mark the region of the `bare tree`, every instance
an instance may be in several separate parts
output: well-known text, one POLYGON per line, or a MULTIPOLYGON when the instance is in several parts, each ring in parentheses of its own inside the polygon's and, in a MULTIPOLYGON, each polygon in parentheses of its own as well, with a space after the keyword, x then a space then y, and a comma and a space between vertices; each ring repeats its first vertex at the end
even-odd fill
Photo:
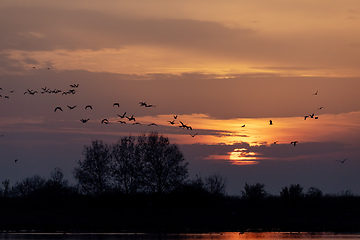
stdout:
POLYGON ((208 192, 213 195, 217 195, 220 196, 225 194, 225 189, 226 185, 225 180, 219 173, 215 173, 205 178, 205 187, 208 192))
POLYGON ((81 188, 86 194, 97 195, 103 194, 107 190, 111 189, 111 154, 109 146, 105 144, 99 140, 93 140, 91 146, 85 146, 83 151, 84 159, 85 160, 77 162, 79 166, 74 169, 74 176, 77 180, 81 188))
POLYGON ((10 180, 7 179, 3 181, 2 184, 4 188, 1 192, 3 193, 1 195, 6 198, 10 196, 10 180))
POLYGON ((188 175, 188 165, 177 145, 170 143, 169 139, 155 132, 150 134, 147 136, 139 136, 138 141, 138 150, 144 164, 143 177, 142 181, 147 190, 151 192, 158 193, 169 192, 184 182, 188 175))
POLYGON ((112 148, 112 156, 113 160, 112 167, 112 172, 115 182, 117 190, 118 189, 126 194, 135 193, 141 186, 141 179, 140 179, 143 168, 141 161, 137 153, 137 149, 134 137, 129 136, 121 138, 118 143, 114 144, 112 148))

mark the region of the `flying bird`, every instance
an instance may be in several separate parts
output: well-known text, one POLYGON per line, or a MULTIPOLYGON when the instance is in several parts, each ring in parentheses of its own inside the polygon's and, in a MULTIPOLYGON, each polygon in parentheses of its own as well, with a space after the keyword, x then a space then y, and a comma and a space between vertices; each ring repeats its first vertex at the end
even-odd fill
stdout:
POLYGON ((71 106, 67 105, 67 107, 71 110, 75 108, 76 106, 77 105, 71 106))
POLYGON ((318 91, 317 91, 312 95, 318 95, 318 91))
POLYGON ((178 115, 174 115, 174 117, 173 115, 174 119, 177 119, 178 115))
POLYGON ((148 104, 145 102, 139 102, 141 108, 141 106, 143 106, 148 108, 149 107, 156 107, 152 104, 148 104))
POLYGON ((104 124, 109 124, 109 120, 105 118, 103 119, 102 119, 101 123, 104 124))
POLYGON ((320 110, 324 108, 325 107, 319 107, 318 110, 320 110))
POLYGON ((191 137, 195 137, 198 133, 194 133, 196 134, 190 134, 191 137))
POLYGON ((343 159, 345 160, 334 160, 341 163, 343 163, 347 160, 349 159, 347 158, 343 159))
POLYGON ((125 111, 123 114, 123 115, 116 114, 121 118, 125 118, 126 116, 125 117, 126 113, 125 111))
POLYGON ((293 144, 295 147, 296 145, 298 142, 298 141, 294 141, 289 144, 293 144))
POLYGON ((133 125, 140 125, 142 124, 138 122, 134 122, 136 123, 133 123, 133 125))
POLYGON ((85 109, 86 109, 88 108, 93 109, 91 105, 87 105, 86 107, 85 105, 85 109))
POLYGON ((147 106, 146 102, 141 102, 143 101, 139 102, 140 106, 141 108, 141 106, 145 106, 146 107, 147 106))
POLYGON ((269 121, 269 125, 273 125, 273 123, 271 119, 269 121))
POLYGON ((241 127, 245 127, 245 124, 241 126, 241 127))
POLYGON ((126 122, 124 121, 119 120, 118 122, 122 124, 126 124, 126 122))
POLYGON ((18 159, 15 159, 14 162, 17 163, 18 161, 18 159))
POLYGON ((278 141, 274 141, 273 144, 277 144, 278 141))
POLYGON ((114 105, 113 106, 121 107, 120 106, 118 102, 116 102, 112 104, 114 105))
POLYGON ((63 111, 61 107, 56 107, 54 110, 55 113, 57 110, 63 111))
POLYGON ((305 117, 304 115, 304 120, 306 120, 309 116, 310 115, 306 115, 305 117))
POLYGON ((79 84, 70 84, 70 87, 74 88, 78 88, 79 84))
POLYGON ((133 117, 133 115, 130 117, 126 116, 126 119, 127 117, 129 121, 135 121, 135 117, 133 117))
POLYGON ((189 129, 192 130, 192 127, 187 125, 188 124, 185 124, 181 121, 180 120, 181 126, 178 127, 182 128, 186 128, 188 131, 189 129))
POLYGON ((153 123, 152 123, 147 126, 157 126, 157 124, 153 123))
POLYGON ((88 122, 90 119, 80 119, 81 122, 84 123, 88 122))
POLYGON ((172 125, 176 124, 175 123, 175 120, 171 120, 173 121, 167 121, 172 125))

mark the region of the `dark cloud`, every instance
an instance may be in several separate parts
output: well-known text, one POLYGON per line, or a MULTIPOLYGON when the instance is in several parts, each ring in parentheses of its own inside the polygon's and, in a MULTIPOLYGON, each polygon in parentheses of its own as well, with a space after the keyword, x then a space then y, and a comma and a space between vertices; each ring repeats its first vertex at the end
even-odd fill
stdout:
POLYGON ((1 50, 15 49, 29 51, 50 51, 56 49, 76 50, 83 49, 97 50, 107 48, 113 48, 120 49, 130 45, 153 46, 161 48, 176 49, 188 53, 191 58, 213 58, 212 62, 247 61, 247 65, 262 63, 284 66, 293 66, 303 68, 310 66, 315 66, 322 69, 330 67, 335 68, 343 67, 350 68, 358 68, 359 54, 354 53, 354 48, 345 47, 355 39, 350 33, 346 36, 339 36, 338 32, 323 32, 319 31, 307 32, 299 32, 295 34, 291 31, 285 34, 267 33, 247 27, 230 28, 218 22, 193 20, 189 19, 162 19, 127 18, 120 14, 118 16, 94 11, 53 9, 49 8, 3 7, 0 21, 0 31, 7 34, 0 34, 1 50))
POLYGON ((201 49, 214 47, 215 45, 224 46, 232 39, 241 42, 244 37, 254 32, 249 29, 229 29, 218 23, 212 22, 204 22, 192 20, 162 19, 131 19, 118 16, 107 15, 100 13, 88 11, 70 11, 36 8, 8 8, 4 12, 0 26, 1 31, 8 33, 1 35, 2 49, 41 50, 68 49, 86 49, 119 48, 128 45, 141 44, 156 45, 183 48, 201 49), (13 19, 16 15, 16 21, 7 21, 5 20, 13 19))

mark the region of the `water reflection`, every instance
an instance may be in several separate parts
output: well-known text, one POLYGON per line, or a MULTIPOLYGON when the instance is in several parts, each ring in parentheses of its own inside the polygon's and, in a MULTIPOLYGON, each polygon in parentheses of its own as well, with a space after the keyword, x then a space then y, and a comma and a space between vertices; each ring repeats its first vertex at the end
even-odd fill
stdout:
POLYGON ((91 233, 83 234, 78 234, 69 233, 65 234, 61 233, 50 234, 46 233, 38 234, 40 233, 4 233, 0 234, 0 239, 13 240, 199 240, 197 239, 206 240, 239 240, 244 239, 248 240, 263 239, 277 240, 296 239, 312 240, 319 239, 325 240, 330 239, 342 240, 349 239, 360 239, 360 234, 345 234, 323 233, 305 233, 265 232, 248 232, 244 233, 234 232, 227 232, 225 233, 187 234, 143 234, 139 233, 135 234, 121 234, 115 233, 99 234, 91 233))

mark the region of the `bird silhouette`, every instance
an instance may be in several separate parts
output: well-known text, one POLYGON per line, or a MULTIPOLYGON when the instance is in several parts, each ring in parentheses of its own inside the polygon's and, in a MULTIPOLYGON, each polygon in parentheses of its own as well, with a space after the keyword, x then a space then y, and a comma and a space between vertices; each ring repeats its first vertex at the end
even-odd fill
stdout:
POLYGON ((129 121, 135 121, 136 120, 134 116, 133 118, 133 114, 131 117, 126 116, 126 119, 127 117, 129 121))
POLYGON ((148 104, 145 102, 139 102, 141 108, 141 106, 143 106, 147 108, 152 107, 156 107, 152 104, 148 104))
POLYGON ((273 144, 277 144, 278 141, 274 141, 273 144))
POLYGON ((119 120, 118 122, 122 124, 126 124, 126 122, 124 121, 119 120))
POLYGON ((182 128, 186 129, 185 128, 189 130, 189 129, 192 130, 192 127, 187 125, 188 124, 184 124, 182 121, 178 121, 181 123, 181 126, 178 127, 182 128))
POLYGON ((57 110, 63 111, 64 110, 60 107, 56 107, 54 110, 55 113, 57 110))
POLYGON ((142 124, 138 122, 134 122, 136 123, 133 123, 133 125, 140 125, 142 124))
POLYGON ((319 107, 318 110, 320 110, 324 108, 325 107, 319 107))
POLYGON ((298 141, 294 141, 289 144, 293 144, 295 147, 296 145, 298 142, 298 141))
POLYGON ((171 120, 173 121, 167 121, 172 125, 176 124, 175 123, 175 120, 171 120))
POLYGON ((79 84, 70 84, 70 87, 74 88, 78 88, 79 84))
POLYGON ((91 105, 87 105, 86 107, 85 105, 85 109, 86 109, 88 108, 93 109, 91 105))
POLYGON ((102 119, 101 123, 104 124, 109 124, 109 120, 105 118, 103 119, 102 119))
POLYGON ((194 133, 196 134, 190 134, 191 137, 195 137, 198 133, 194 133))
POLYGON ((317 91, 312 95, 318 95, 318 91, 317 91))
POLYGON ((14 162, 17 163, 18 161, 18 159, 15 159, 14 162))
POLYGON ((176 119, 177 119, 178 115, 174 115, 173 118, 176 119))
POLYGON ((157 124, 155 123, 151 123, 147 126, 157 126, 157 124))
POLYGON ((88 122, 90 119, 89 118, 87 119, 80 119, 81 122, 84 123, 88 122))
POLYGON ((245 127, 245 124, 241 126, 241 127, 245 127))
POLYGON ((143 101, 139 102, 140 106, 141 108, 141 106, 145 106, 146 107, 147 106, 146 102, 141 102, 143 101))
POLYGON ((269 121, 269 125, 273 125, 273 123, 271 119, 269 121))
POLYGON ((71 106, 67 105, 67 107, 71 110, 75 108, 76 106, 77 105, 71 106))
POLYGON ((305 117, 304 115, 304 120, 306 120, 309 116, 307 114, 305 117))
POLYGON ((118 102, 116 102, 112 104, 114 105, 113 106, 121 107, 120 106, 118 102))
POLYGON ((125 117, 126 113, 125 111, 123 114, 123 115, 116 114, 121 118, 125 118, 126 116, 125 117))
POLYGON ((347 160, 349 159, 347 158, 343 159, 345 160, 334 160, 341 163, 343 163, 347 160))

